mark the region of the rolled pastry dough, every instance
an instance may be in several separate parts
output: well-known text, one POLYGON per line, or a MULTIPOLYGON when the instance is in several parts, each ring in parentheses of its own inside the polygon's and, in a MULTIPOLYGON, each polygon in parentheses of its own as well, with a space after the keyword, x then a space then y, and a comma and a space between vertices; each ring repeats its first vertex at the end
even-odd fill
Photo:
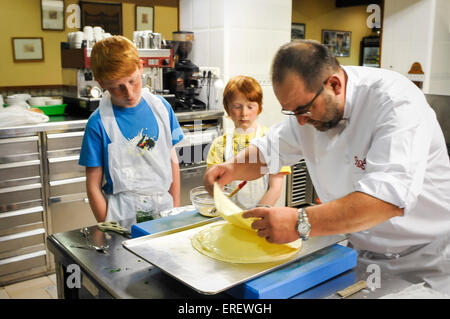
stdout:
POLYGON ((285 244, 274 244, 267 242, 265 238, 259 237, 251 226, 252 222, 257 218, 242 218, 244 211, 231 201, 222 191, 216 182, 214 186, 214 197, 216 209, 225 220, 225 222, 213 225, 195 234, 191 240, 192 246, 201 253, 218 260, 234 263, 259 263, 279 261, 290 257, 298 253, 301 247, 302 243, 300 239, 291 243, 285 244))

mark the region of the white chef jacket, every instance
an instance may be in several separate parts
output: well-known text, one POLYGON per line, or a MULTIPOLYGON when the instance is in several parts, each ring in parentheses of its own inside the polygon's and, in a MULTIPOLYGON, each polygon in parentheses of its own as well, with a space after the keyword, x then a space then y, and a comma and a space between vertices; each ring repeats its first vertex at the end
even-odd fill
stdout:
POLYGON ((325 132, 320 132, 311 125, 300 126, 294 116, 288 116, 285 121, 272 127, 265 136, 251 141, 259 149, 272 174, 278 172, 283 165, 292 165, 304 158, 315 188, 322 203, 335 200, 355 191, 363 192, 404 209, 404 215, 392 218, 368 230, 351 234, 350 241, 356 249, 385 254, 399 253, 412 246, 431 242, 435 239, 450 233, 450 164, 444 137, 433 110, 428 104, 422 92, 409 80, 400 74, 388 70, 351 66, 343 67, 348 77, 346 88, 346 98, 343 119, 338 126, 325 132))

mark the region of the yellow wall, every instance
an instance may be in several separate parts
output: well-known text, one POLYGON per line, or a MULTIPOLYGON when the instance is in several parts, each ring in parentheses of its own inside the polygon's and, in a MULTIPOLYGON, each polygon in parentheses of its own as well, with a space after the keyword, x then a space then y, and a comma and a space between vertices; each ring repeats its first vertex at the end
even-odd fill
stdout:
POLYGON ((351 48, 350 57, 338 57, 339 62, 343 65, 359 65, 360 46, 360 42, 363 37, 371 34, 371 29, 366 26, 366 21, 370 13, 366 12, 366 5, 340 8, 336 8, 335 4, 335 0, 293 0, 292 19, 292 23, 305 23, 305 39, 313 39, 321 42, 322 38, 322 29, 346 31, 351 31, 351 48))
MULTIPOLYGON (((14 0, 12 1, 2 1, 2 6, 0 10, 0 48, 0 87, 11 86, 62 85, 62 76, 60 52, 60 42, 67 42, 67 34, 78 30, 66 27, 64 31, 42 31, 41 26, 40 0, 14 0), (11 37, 43 37, 44 45, 44 62, 26 62, 14 63, 13 56, 11 37)), ((160 32, 166 40, 172 40, 172 32, 178 30, 178 4, 176 0, 169 1, 156 0, 154 1, 146 1, 146 5, 153 5, 155 9, 154 32, 160 32)), ((123 35, 131 40, 135 25, 135 5, 131 3, 122 3, 123 29, 123 35)), ((78 3, 78 0, 65 0, 65 6, 78 3)), ((98 0, 94 2, 103 2, 98 0)))

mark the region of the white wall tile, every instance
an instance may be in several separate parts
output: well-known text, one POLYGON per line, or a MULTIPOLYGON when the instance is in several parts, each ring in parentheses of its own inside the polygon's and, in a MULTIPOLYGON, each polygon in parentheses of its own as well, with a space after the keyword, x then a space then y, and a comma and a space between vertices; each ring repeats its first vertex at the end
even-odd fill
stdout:
POLYGON ((209 66, 210 46, 209 40, 210 38, 210 34, 208 30, 196 30, 194 33, 194 41, 192 55, 192 62, 199 66, 209 66))
POLYGON ((432 74, 445 74, 450 77, 450 41, 437 41, 433 43, 432 66, 430 70, 432 74))
POLYGON ((224 45, 224 29, 214 29, 210 31, 210 39, 209 44, 210 42, 209 53, 210 51, 209 58, 209 65, 207 66, 219 67, 222 74, 224 69, 224 58, 225 60, 224 54, 225 50, 224 45))
POLYGON ((225 0, 216 0, 214 1, 210 1, 210 10, 209 14, 210 18, 210 26, 212 29, 217 28, 224 28, 225 4, 225 0))
POLYGON ((191 31, 193 27, 193 22, 192 24, 193 18, 193 2, 196 0, 180 0, 179 4, 180 8, 180 13, 179 11, 180 19, 180 30, 185 31, 191 31))
POLYGON ((203 29, 209 29, 210 25, 210 0, 194 0, 193 3, 193 14, 192 12, 193 19, 192 24, 193 22, 193 28, 194 30, 203 29))
MULTIPOLYGON (((221 77, 225 83, 230 77, 240 74, 245 74, 258 78, 270 93, 267 93, 268 99, 272 98, 274 104, 276 100, 272 92, 270 80, 270 67, 274 54, 282 44, 290 41, 290 34, 292 7, 292 0, 180 0, 180 29, 195 31, 193 62, 200 66, 218 66, 221 71, 221 77)), ((267 121, 275 117, 268 115, 267 121)))
POLYGON ((259 115, 258 120, 259 123, 268 127, 269 127, 276 123, 280 122, 284 120, 284 116, 281 112, 281 107, 273 91, 272 86, 263 86, 263 112, 259 115))

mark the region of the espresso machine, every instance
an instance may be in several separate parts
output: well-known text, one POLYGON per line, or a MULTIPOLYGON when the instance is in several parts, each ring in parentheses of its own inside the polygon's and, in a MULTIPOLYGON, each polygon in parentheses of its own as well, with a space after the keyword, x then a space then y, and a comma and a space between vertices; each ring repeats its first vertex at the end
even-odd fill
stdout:
POLYGON ((63 103, 67 104, 66 113, 79 115, 89 114, 97 108, 103 94, 103 91, 97 81, 95 81, 92 71, 90 68, 90 55, 91 49, 84 46, 80 48, 71 48, 68 42, 61 42, 61 60, 62 70, 63 92, 63 103))
POLYGON ((175 112, 202 110, 206 110, 206 104, 198 98, 201 87, 201 77, 199 71, 199 67, 191 62, 191 54, 193 46, 194 33, 187 31, 176 31, 172 33, 173 35, 173 40, 167 42, 173 53, 174 68, 166 68, 163 72, 163 81, 164 89, 169 91, 174 97, 168 97, 166 98, 171 105, 175 112))
MULTIPOLYGON (((75 115, 88 115, 94 111, 98 106, 103 95, 103 90, 96 80, 90 67, 90 57, 92 49, 83 45, 81 48, 74 48, 63 42, 61 46, 62 73, 63 83, 63 103, 67 104, 66 112, 75 115)), ((152 93, 161 94, 163 91, 163 68, 168 68, 173 65, 171 50, 151 47, 142 48, 138 47, 138 53, 143 65, 143 72, 142 81, 143 87, 148 87, 152 93)))

